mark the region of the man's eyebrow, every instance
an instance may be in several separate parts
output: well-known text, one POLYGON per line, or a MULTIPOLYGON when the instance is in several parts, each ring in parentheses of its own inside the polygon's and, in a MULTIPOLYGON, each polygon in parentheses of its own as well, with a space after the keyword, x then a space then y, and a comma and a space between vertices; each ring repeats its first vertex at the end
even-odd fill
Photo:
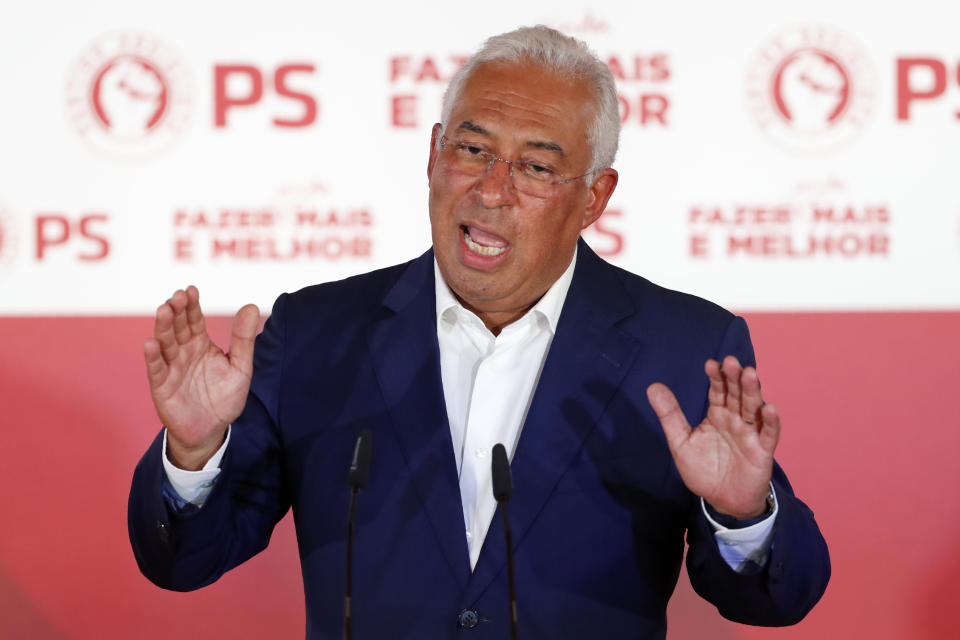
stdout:
POLYGON ((564 152, 562 147, 558 143, 550 141, 530 141, 525 144, 525 147, 541 149, 554 152, 561 156, 564 156, 564 152))
MULTIPOLYGON (((558 143, 551 141, 529 141, 524 144, 525 147, 530 148, 540 149, 556 153, 562 157, 565 155, 563 149, 558 143)), ((470 121, 464 121, 459 124, 456 130, 466 130, 480 135, 491 136, 490 132, 481 126, 470 121)))
POLYGON ((470 121, 464 121, 458 125, 457 130, 464 130, 483 135, 491 135, 488 131, 482 127, 470 121))

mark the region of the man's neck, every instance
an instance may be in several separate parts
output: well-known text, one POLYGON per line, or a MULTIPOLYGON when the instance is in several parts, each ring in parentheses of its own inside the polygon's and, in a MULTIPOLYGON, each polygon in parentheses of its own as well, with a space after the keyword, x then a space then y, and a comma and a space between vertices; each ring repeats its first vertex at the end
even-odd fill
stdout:
POLYGON ((449 287, 444 280, 435 258, 434 265, 438 320, 442 312, 454 301, 461 307, 477 316, 494 336, 498 336, 504 328, 521 319, 534 308, 538 308, 550 324, 552 332, 556 330, 562 308, 572 281, 578 252, 576 249, 567 268, 554 283, 534 300, 523 307, 501 310, 478 309, 466 301, 449 287))
POLYGON ((453 291, 454 296, 463 307, 476 315, 494 336, 498 336, 503 328, 522 318, 542 297, 542 295, 525 307, 519 309, 503 311, 492 311, 488 312, 477 309, 462 299, 453 291))

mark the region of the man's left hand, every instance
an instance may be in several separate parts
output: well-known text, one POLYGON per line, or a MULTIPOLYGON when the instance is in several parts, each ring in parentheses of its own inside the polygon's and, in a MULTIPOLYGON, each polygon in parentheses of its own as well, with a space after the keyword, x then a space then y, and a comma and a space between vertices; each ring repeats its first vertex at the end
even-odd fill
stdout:
POLYGON ((742 368, 736 357, 727 355, 722 364, 713 359, 706 361, 705 370, 710 382, 708 394, 709 405, 706 417, 695 429, 690 427, 674 395, 668 387, 660 383, 651 384, 647 390, 648 399, 661 422, 672 455, 684 482, 690 491, 704 499, 719 513, 745 520, 761 515, 765 510, 772 470, 773 456, 780 432, 780 421, 776 408, 763 402, 756 370, 752 367, 742 368))

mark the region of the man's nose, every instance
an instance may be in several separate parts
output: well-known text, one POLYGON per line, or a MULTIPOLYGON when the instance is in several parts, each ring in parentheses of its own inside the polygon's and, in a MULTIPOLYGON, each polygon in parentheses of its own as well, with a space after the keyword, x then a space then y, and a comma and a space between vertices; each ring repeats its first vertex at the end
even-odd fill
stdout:
POLYGON ((487 207, 496 207, 514 203, 516 195, 512 176, 512 165, 508 162, 495 157, 478 180, 477 187, 483 204, 487 207))

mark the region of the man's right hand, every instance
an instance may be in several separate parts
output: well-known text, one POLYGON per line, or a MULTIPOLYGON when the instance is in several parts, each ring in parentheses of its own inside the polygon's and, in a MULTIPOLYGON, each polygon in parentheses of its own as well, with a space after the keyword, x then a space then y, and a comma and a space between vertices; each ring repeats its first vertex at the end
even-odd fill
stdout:
POLYGON ((227 426, 239 416, 244 407, 252 375, 254 342, 259 322, 259 309, 251 304, 240 309, 234 318, 228 354, 218 348, 208 336, 196 286, 190 286, 185 290, 177 290, 169 300, 157 309, 153 336, 144 343, 144 353, 152 398, 160 419, 167 429, 168 458, 178 467, 189 470, 199 470, 223 443, 227 426))

